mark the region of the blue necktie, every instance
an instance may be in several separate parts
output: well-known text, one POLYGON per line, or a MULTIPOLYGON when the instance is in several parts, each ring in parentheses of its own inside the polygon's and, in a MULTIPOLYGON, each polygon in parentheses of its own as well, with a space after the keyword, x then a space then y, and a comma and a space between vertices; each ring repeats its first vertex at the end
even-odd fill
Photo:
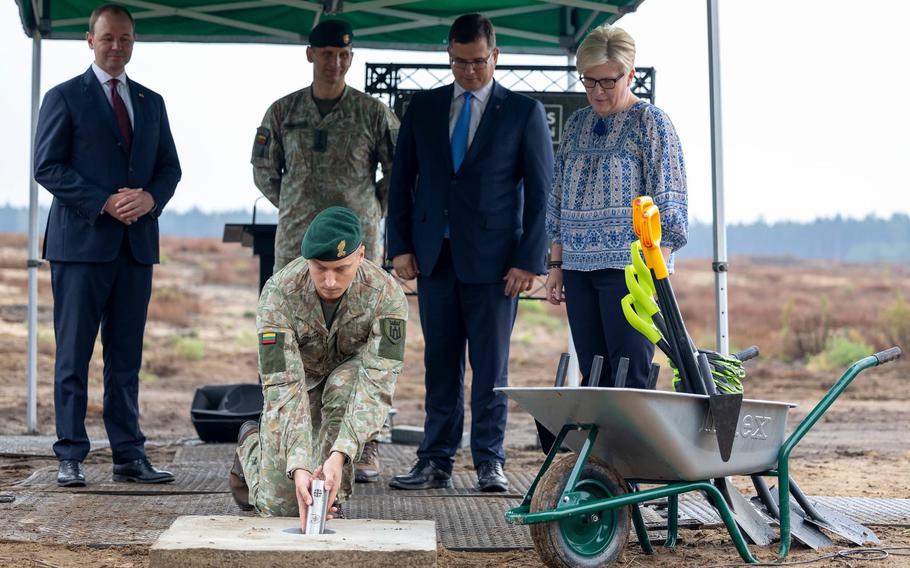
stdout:
POLYGON ((454 171, 458 171, 462 163, 467 152, 471 113, 471 103, 472 93, 468 91, 463 92, 464 102, 453 131, 451 142, 451 151, 453 167, 454 171))
MULTIPOLYGON (((451 154, 453 167, 453 171, 457 172, 462 164, 468 148, 468 137, 470 125, 471 105, 471 101, 472 93, 468 91, 463 92, 464 99, 464 103, 453 130, 451 141, 451 154)), ((447 222, 444 231, 444 238, 449 238, 449 226, 447 222)))

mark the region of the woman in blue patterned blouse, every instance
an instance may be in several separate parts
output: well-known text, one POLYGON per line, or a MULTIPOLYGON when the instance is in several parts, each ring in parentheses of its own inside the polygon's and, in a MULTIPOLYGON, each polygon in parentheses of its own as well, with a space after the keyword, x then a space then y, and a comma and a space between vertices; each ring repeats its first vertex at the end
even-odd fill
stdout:
POLYGON ((580 45, 575 58, 590 105, 574 113, 567 123, 555 161, 553 188, 548 199, 546 223, 550 242, 550 269, 546 285, 548 300, 555 305, 565 301, 584 385, 588 383, 593 356, 603 354, 605 361, 599 385, 611 386, 621 356, 630 359, 627 387, 645 388, 654 346, 626 322, 619 302, 626 293, 623 269, 630 261, 630 244, 635 238, 631 221, 631 201, 635 196, 650 195, 661 211, 664 254, 672 268, 671 252, 685 245, 688 233, 686 176, 681 145, 672 123, 663 111, 633 95, 635 43, 629 34, 619 28, 606 25, 594 29, 580 45))

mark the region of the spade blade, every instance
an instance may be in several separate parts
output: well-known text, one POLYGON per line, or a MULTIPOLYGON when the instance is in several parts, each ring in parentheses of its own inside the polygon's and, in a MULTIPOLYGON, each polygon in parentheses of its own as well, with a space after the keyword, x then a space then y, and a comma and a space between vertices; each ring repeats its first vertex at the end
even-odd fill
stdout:
POLYGON ((730 459, 737 429, 743 398, 742 394, 714 394, 709 399, 709 407, 713 418, 719 450, 723 461, 726 462, 730 459))

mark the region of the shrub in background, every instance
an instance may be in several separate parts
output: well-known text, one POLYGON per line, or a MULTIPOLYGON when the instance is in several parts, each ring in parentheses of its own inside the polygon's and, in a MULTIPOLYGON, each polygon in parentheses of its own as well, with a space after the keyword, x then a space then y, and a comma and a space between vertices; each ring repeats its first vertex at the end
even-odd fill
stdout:
POLYGON ((782 356, 784 360, 801 360, 822 352, 827 346, 832 330, 832 324, 827 296, 822 296, 818 308, 813 310, 811 306, 806 309, 797 310, 796 305, 792 299, 783 306, 781 333, 780 331, 782 356))
POLYGON ((829 339, 823 351, 811 357, 806 365, 810 370, 830 371, 843 369, 858 360, 873 354, 874 349, 862 339, 858 332, 851 330, 834 334, 829 339))
POLYGON ((902 294, 898 291, 895 301, 882 311, 880 318, 882 331, 888 344, 888 347, 896 345, 906 349, 910 349, 910 305, 903 298, 902 294))

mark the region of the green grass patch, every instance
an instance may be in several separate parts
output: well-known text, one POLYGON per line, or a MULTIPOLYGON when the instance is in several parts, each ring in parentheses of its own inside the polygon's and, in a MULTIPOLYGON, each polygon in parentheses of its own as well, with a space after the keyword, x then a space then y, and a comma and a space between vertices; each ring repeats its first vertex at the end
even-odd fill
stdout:
POLYGON ((205 355, 205 346, 203 341, 196 337, 186 337, 178 336, 171 339, 171 346, 176 356, 185 361, 197 361, 203 359, 205 355))
POLYGON ((560 319, 549 314, 543 301, 533 300, 520 301, 517 322, 518 325, 524 327, 540 327, 550 331, 556 331, 564 327, 564 322, 560 319))
POLYGON ((236 340, 237 345, 243 348, 250 348, 257 349, 258 341, 258 336, 254 328, 243 328, 237 333, 236 340))
POLYGON ((856 361, 870 355, 874 352, 873 348, 864 341, 855 333, 839 333, 830 337, 824 349, 819 353, 813 356, 808 360, 807 367, 812 370, 823 371, 831 371, 845 368, 856 361))
POLYGON ((139 378, 140 382, 145 383, 152 383, 157 382, 160 378, 159 376, 153 373, 148 372, 144 371, 140 371, 139 378))

